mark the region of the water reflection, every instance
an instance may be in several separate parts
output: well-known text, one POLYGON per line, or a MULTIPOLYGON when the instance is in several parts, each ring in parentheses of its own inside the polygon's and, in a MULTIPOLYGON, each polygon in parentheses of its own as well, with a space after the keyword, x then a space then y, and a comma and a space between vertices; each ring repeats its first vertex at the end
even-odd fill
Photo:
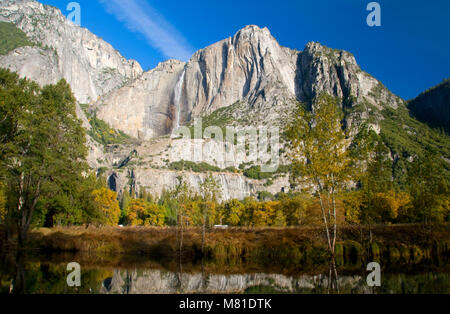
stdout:
MULTIPOLYGON (((372 288, 368 287, 363 277, 356 275, 341 276, 337 278, 321 274, 317 275, 302 275, 295 277, 278 274, 266 274, 262 273, 222 275, 218 274, 212 274, 208 276, 204 286, 201 274, 183 274, 180 287, 178 283, 177 274, 160 270, 146 270, 142 271, 136 270, 131 272, 115 270, 112 278, 104 280, 111 283, 107 287, 104 283, 99 292, 105 294, 120 294, 124 293, 137 294, 162 294, 185 293, 193 294, 202 293, 220 293, 224 294, 233 293, 352 293, 360 293, 367 294, 377 292, 372 288), (124 278, 131 273, 133 285, 128 286, 124 278)), ((408 276, 396 275, 387 276, 386 289, 378 291, 382 293, 449 293, 449 278, 447 274, 430 275, 412 275, 408 276), (425 291, 423 285, 431 278, 435 279, 435 285, 428 285, 425 291), (406 291, 403 286, 410 286, 406 291)))
MULTIPOLYGON (((162 294, 185 293, 193 294, 200 293, 205 293, 209 294, 214 293, 232 293, 255 292, 258 288, 264 290, 270 290, 277 293, 296 293, 302 290, 321 291, 326 288, 328 292, 331 284, 327 275, 302 275, 298 277, 287 276, 280 274, 266 274, 262 273, 246 274, 233 274, 229 275, 213 274, 203 277, 201 273, 187 274, 183 274, 180 279, 178 274, 156 269, 142 271, 136 270, 132 272, 118 270, 114 271, 113 277, 105 279, 99 292, 107 294, 120 294, 124 293, 139 294, 162 294), (132 281, 127 281, 126 277, 131 274, 132 281), (127 284, 132 282, 131 287, 127 284)), ((361 277, 357 276, 348 276, 340 278, 341 284, 356 287, 360 286, 361 277)), ((364 289, 358 289, 364 293, 364 289)))
POLYGON ((271 270, 267 267, 243 263, 238 265, 220 265, 204 260, 193 263, 174 261, 156 262, 144 257, 122 257, 116 261, 110 257, 97 257, 59 254, 50 256, 40 255, 27 256, 20 253, 13 257, 3 257, 0 272, 0 293, 72 293, 129 294, 216 293, 389 293, 450 293, 450 271, 444 267, 427 264, 408 267, 404 265, 383 269, 382 287, 374 289, 367 286, 366 273, 361 264, 341 265, 332 260, 325 264, 316 266, 316 271, 298 265, 290 269, 271 270), (66 269, 68 262, 78 261, 82 268, 82 287, 68 287, 66 281, 68 273, 66 269))
POLYGON ((339 280, 337 271, 336 262, 335 258, 332 258, 329 262, 329 267, 328 286, 328 293, 339 293, 339 280))

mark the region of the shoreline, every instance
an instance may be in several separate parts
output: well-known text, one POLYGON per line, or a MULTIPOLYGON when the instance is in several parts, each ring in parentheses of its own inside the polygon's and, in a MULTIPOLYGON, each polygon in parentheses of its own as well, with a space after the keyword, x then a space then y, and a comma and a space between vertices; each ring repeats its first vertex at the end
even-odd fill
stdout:
MULTIPOLYGON (((310 260, 314 262, 320 262, 327 259, 328 255, 324 231, 322 227, 288 227, 286 228, 245 228, 209 229, 206 234, 205 249, 201 251, 201 228, 188 228, 184 230, 182 255, 183 259, 199 259, 203 258, 226 262, 234 260, 254 261, 265 264, 268 260, 279 260, 280 263, 310 260)), ((126 254, 150 256, 161 260, 179 257, 177 237, 177 229, 173 227, 127 227, 123 228, 115 227, 58 227, 51 229, 36 229, 31 232, 28 247, 30 249, 39 249, 46 252, 80 252, 104 255, 126 254)), ((439 256, 450 256, 450 223, 428 226, 415 224, 405 225, 381 225, 372 227, 373 243, 368 242, 368 227, 339 226, 335 258, 346 261, 360 258, 378 260, 386 258, 393 261, 417 262, 424 259, 432 259, 439 256)))

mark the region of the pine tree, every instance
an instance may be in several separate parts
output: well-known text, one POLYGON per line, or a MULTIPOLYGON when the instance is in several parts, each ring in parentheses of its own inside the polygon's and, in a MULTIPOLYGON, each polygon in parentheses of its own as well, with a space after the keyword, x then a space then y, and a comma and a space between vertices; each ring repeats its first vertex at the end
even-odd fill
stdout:
POLYGON ((130 204, 131 200, 131 197, 128 191, 126 190, 124 190, 121 197, 120 202, 121 216, 119 221, 120 223, 124 223, 127 215, 128 208, 130 204))

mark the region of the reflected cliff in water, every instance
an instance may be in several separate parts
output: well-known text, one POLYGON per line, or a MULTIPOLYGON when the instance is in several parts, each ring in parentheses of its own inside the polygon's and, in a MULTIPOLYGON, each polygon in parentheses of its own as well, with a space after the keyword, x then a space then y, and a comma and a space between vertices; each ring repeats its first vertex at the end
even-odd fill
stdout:
MULTIPOLYGON (((99 292, 107 294, 172 294, 177 293, 196 294, 200 293, 211 294, 219 293, 223 294, 240 293, 261 293, 265 292, 272 293, 278 293, 327 292, 329 285, 329 279, 327 275, 301 275, 297 277, 287 276, 280 274, 272 274, 256 273, 223 275, 219 274, 212 274, 205 277, 200 273, 188 274, 179 274, 162 270, 124 271, 114 271, 113 276, 104 280, 99 292)), ((338 279, 339 286, 344 287, 355 293, 371 293, 372 291, 365 283, 361 276, 343 276, 338 279)))
POLYGON ((450 272, 447 258, 438 263, 406 264, 394 264, 382 266, 382 287, 370 288, 366 282, 367 271, 360 260, 353 263, 338 264, 335 270, 333 264, 307 265, 293 265, 293 267, 276 267, 277 262, 273 261, 273 267, 263 266, 249 263, 227 264, 217 264, 212 261, 185 261, 181 264, 177 261, 153 261, 143 256, 88 256, 77 254, 54 254, 48 255, 36 253, 26 255, 22 254, 3 256, 1 261, 0 278, 0 293, 55 294, 63 293, 88 294, 163 294, 184 293, 188 294, 235 293, 405 293, 450 293, 450 272), (68 287, 66 280, 68 273, 67 264, 76 261, 81 265, 81 287, 68 287))

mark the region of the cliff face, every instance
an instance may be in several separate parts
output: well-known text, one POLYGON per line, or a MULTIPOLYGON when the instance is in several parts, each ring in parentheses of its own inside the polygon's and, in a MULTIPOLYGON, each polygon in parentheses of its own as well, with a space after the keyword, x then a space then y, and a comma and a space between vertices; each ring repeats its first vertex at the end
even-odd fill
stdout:
POLYGON ((64 77, 70 85, 78 101, 82 103, 88 103, 96 100, 100 96, 121 86, 129 80, 134 79, 143 73, 138 61, 127 60, 109 44, 85 29, 77 26, 67 20, 58 9, 45 5, 33 0, 3 0, 0 4, 0 20, 13 23, 27 35, 30 40, 39 45, 32 47, 20 48, 11 52, 5 57, 0 57, 0 66, 8 68, 41 84, 54 83, 64 77))
POLYGON ((173 61, 160 65, 147 77, 154 81, 151 86, 144 82, 146 75, 139 78, 134 82, 99 100, 96 105, 100 110, 103 119, 128 134, 146 139, 165 133, 167 134, 178 125, 188 124, 193 118, 207 115, 219 109, 239 103, 244 105, 233 115, 249 117, 242 125, 281 125, 285 123, 297 101, 308 102, 320 92, 325 92, 341 98, 344 106, 357 108, 359 113, 348 116, 349 123, 365 121, 373 110, 381 110, 386 107, 396 108, 404 102, 388 91, 382 84, 359 68, 354 57, 350 53, 331 49, 316 43, 309 43, 302 52, 280 46, 268 29, 252 25, 244 28, 231 37, 196 52, 186 65, 179 63, 175 66, 173 61), (162 128, 155 125, 154 121, 146 121, 145 112, 154 113, 156 107, 158 113, 170 111, 169 118, 161 117, 171 124, 171 128, 162 128), (135 109, 127 112, 127 119, 135 123, 117 123, 117 115, 103 113, 117 111, 119 106, 135 109), (142 129, 140 134, 136 129, 142 129))
MULTIPOLYGON (((189 161, 195 161, 193 151, 201 149, 203 152, 201 161, 209 165, 219 167, 212 174, 219 184, 221 199, 226 200, 235 198, 240 199, 257 195, 258 191, 265 191, 275 194, 281 191, 289 192, 290 186, 289 178, 284 175, 274 176, 270 185, 264 180, 257 180, 249 178, 238 172, 224 170, 228 164, 217 158, 224 157, 218 149, 222 143, 212 141, 196 140, 189 141, 180 139, 166 138, 144 142, 140 145, 118 146, 110 147, 103 156, 104 160, 102 165, 109 169, 106 173, 110 188, 118 192, 142 188, 156 196, 160 196, 163 190, 171 190, 179 184, 181 178, 190 185, 194 191, 200 191, 200 186, 207 176, 207 171, 194 171, 190 169, 179 169, 170 167, 172 162, 189 161)), ((240 164, 248 162, 247 158, 238 155, 238 159, 233 161, 237 168, 240 164)))
MULTIPOLYGON (((195 191, 200 191, 200 186, 207 176, 207 173, 198 173, 187 171, 172 171, 164 169, 152 169, 138 168, 132 171, 113 171, 109 177, 110 187, 116 186, 117 191, 121 191, 129 188, 130 180, 132 181, 132 185, 136 187, 145 187, 146 191, 151 191, 153 195, 160 196, 163 190, 167 191, 175 187, 180 183, 179 178, 182 177, 187 184, 195 191)), ((214 177, 219 184, 220 190, 220 199, 227 200, 234 198, 239 199, 254 195, 263 187, 263 183, 249 179, 242 175, 223 172, 224 173, 215 173, 214 177)))
POLYGON ((298 52, 279 46, 267 29, 261 29, 256 26, 248 26, 232 37, 212 45, 195 53, 187 64, 170 60, 161 64, 155 69, 147 73, 130 84, 100 99, 95 106, 104 120, 130 135, 135 136, 139 133, 139 138, 146 139, 169 133, 178 125, 186 124, 196 117, 203 116, 220 108, 229 106, 239 101, 245 103, 263 116, 276 120, 279 116, 280 106, 289 105, 295 97, 295 72, 298 52), (129 108, 127 116, 131 123, 117 124, 117 115, 108 113, 117 111, 119 106, 129 108), (158 126, 162 118, 166 123, 165 128, 158 126))
MULTIPOLYGON (((114 128, 140 140, 132 144, 106 148, 88 137, 89 153, 88 162, 92 168, 106 167, 111 186, 119 192, 133 185, 137 188, 142 187, 155 194, 159 194, 163 188, 170 189, 178 184, 178 176, 183 176, 195 189, 204 179, 205 173, 171 169, 171 163, 179 161, 205 162, 222 169, 248 164, 262 164, 244 155, 239 155, 230 162, 224 162, 224 143, 209 139, 185 140, 165 137, 179 126, 190 125, 195 118, 202 117, 211 125, 232 125, 238 128, 249 126, 286 126, 298 101, 310 104, 312 99, 322 91, 340 98, 347 127, 354 134, 359 124, 369 119, 375 130, 380 131, 381 111, 387 108, 394 109, 404 106, 404 102, 390 92, 377 80, 361 70, 352 54, 323 46, 318 43, 309 43, 302 52, 282 47, 266 28, 250 25, 238 31, 235 35, 196 52, 187 63, 175 60, 160 63, 156 68, 144 73, 136 61, 126 59, 110 45, 87 30, 68 22, 58 9, 32 0, 5 0, 0 3, 0 20, 13 23, 37 45, 15 49, 5 56, 0 56, 0 67, 6 67, 41 84, 55 83, 63 77, 68 81, 79 103, 88 103, 88 111, 114 128), (200 160, 194 155, 200 148, 202 152, 200 160)), ((240 172, 222 170, 214 173, 222 187, 223 198, 244 198, 263 190, 275 193, 290 189, 289 181, 285 173, 278 174, 269 180, 251 180, 240 172)), ((90 128, 89 122, 80 107, 76 109, 86 128, 90 128)), ((280 165, 289 161, 281 156, 280 165)))
POLYGON ((174 91, 179 78, 184 70, 185 63, 175 60, 170 60, 160 64, 154 69, 145 73, 137 79, 119 89, 115 90, 101 98, 92 109, 97 111, 97 116, 101 119, 108 122, 113 128, 121 130, 134 137, 145 140, 167 134, 171 131, 173 125, 176 119, 176 108, 174 91))
POLYGON ((289 97, 295 94, 296 60, 298 56, 298 52, 281 47, 271 35, 267 28, 261 29, 256 26, 247 26, 232 37, 212 45, 195 53, 186 66, 185 90, 183 104, 186 112, 192 112, 193 116, 200 116, 225 106, 228 106, 238 101, 243 100, 253 107, 260 107, 275 102, 277 97, 289 97))
POLYGON ((309 100, 321 92, 325 92, 336 97, 340 97, 345 105, 350 106, 365 102, 365 105, 372 105, 379 109, 390 107, 395 109, 404 102, 388 90, 377 80, 365 72, 361 70, 352 54, 348 52, 329 48, 313 42, 307 44, 306 48, 301 54, 299 61, 297 72, 297 95, 300 100, 305 101, 309 100))

